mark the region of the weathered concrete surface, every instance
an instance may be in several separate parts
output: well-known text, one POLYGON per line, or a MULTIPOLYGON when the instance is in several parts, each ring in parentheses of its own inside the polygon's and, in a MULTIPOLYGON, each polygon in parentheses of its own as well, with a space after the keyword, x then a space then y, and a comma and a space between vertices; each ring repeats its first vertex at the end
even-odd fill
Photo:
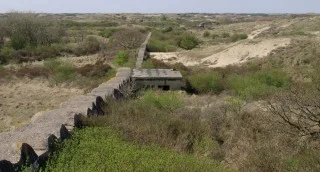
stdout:
POLYGON ((125 84, 129 83, 132 72, 131 68, 120 68, 117 73, 116 77, 107 82, 102 84, 97 88, 93 89, 89 94, 80 96, 76 96, 71 98, 67 101, 61 104, 60 108, 44 112, 40 112, 33 116, 32 120, 28 124, 18 127, 14 131, 6 133, 0 133, 0 160, 7 160, 13 163, 17 163, 19 161, 21 153, 20 149, 22 144, 25 143, 29 144, 35 151, 39 156, 43 154, 48 151, 49 147, 48 138, 53 135, 60 139, 60 131, 72 130, 74 126, 74 119, 75 115, 80 114, 86 116, 89 109, 94 109, 93 106, 96 107, 97 100, 101 102, 101 99, 97 99, 98 95, 106 101, 106 97, 115 96, 117 91, 114 89, 118 89, 125 84), (64 126, 61 125, 66 125, 66 129, 64 126))
POLYGON ((148 42, 151 37, 151 32, 150 32, 147 37, 145 41, 141 46, 139 50, 137 59, 136 63, 136 67, 137 69, 141 69, 143 61, 145 56, 147 45, 148 42))

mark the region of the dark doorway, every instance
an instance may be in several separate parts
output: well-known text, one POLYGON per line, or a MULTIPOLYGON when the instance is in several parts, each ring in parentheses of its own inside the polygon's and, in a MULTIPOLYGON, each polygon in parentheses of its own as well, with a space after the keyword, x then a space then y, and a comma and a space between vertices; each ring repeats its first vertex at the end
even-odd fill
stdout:
POLYGON ((170 90, 170 86, 166 85, 164 86, 163 87, 164 92, 165 91, 169 91, 170 90))

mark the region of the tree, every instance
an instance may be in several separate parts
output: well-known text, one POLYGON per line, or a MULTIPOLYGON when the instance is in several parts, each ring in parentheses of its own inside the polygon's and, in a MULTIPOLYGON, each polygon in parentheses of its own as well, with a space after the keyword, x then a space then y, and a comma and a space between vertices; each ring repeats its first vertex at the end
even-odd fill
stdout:
POLYGON ((43 45, 49 45, 55 42, 60 41, 64 33, 62 28, 61 28, 53 17, 49 17, 39 16, 38 14, 30 13, 24 13, 12 12, 14 13, 9 13, 5 16, 4 20, 6 36, 10 38, 12 43, 12 47, 16 49, 21 49, 28 45, 34 46, 43 45))
POLYGON ((269 110, 275 115, 279 116, 286 125, 290 125, 294 132, 294 133, 298 134, 302 136, 307 136, 307 135, 315 137, 320 139, 320 87, 314 85, 309 87, 303 86, 295 86, 286 92, 277 94, 269 103, 269 110))
POLYGON ((123 29, 117 32, 112 36, 113 44, 115 46, 121 47, 121 49, 129 50, 138 48, 140 46, 144 39, 144 34, 143 34, 137 30, 133 29, 123 29))

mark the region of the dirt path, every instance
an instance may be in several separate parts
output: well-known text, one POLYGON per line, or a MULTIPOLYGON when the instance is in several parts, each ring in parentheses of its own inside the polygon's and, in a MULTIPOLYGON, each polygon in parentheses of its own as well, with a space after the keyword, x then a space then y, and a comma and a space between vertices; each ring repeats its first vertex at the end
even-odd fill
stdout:
POLYGON ((262 33, 270 29, 271 28, 268 24, 268 26, 262 28, 254 31, 250 34, 248 35, 248 39, 252 39, 251 40, 255 38, 261 34, 262 33))

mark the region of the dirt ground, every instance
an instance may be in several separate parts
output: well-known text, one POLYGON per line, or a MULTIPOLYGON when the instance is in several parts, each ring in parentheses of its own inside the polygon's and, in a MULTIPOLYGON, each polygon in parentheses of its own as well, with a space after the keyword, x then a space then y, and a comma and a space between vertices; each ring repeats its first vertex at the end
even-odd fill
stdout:
POLYGON ((74 88, 69 88, 66 86, 51 86, 49 82, 45 80, 40 78, 31 80, 31 79, 26 78, 24 79, 13 79, 8 82, 6 81, 0 81, 0 132, 3 131, 8 130, 13 127, 18 126, 28 121, 34 115, 38 112, 47 110, 55 108, 72 96, 77 95, 83 94, 83 90, 78 89, 74 88))

